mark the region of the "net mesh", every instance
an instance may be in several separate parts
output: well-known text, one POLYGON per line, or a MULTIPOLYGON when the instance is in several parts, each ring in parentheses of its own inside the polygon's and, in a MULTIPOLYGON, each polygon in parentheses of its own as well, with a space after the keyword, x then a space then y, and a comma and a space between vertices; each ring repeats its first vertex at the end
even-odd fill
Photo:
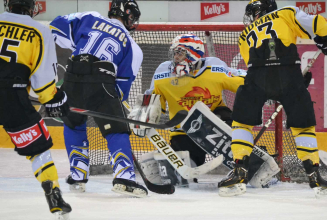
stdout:
MULTIPOLYGON (((205 43, 206 52, 205 56, 208 56, 207 44, 205 36, 206 30, 211 32, 215 52, 217 57, 226 62, 230 67, 243 69, 247 69, 245 64, 239 52, 238 43, 238 38, 243 26, 212 25, 190 26, 186 25, 180 26, 158 25, 140 25, 137 31, 134 32, 133 37, 136 42, 142 49, 144 56, 143 63, 138 75, 131 88, 128 101, 130 105, 134 104, 137 94, 144 93, 145 90, 149 89, 153 75, 157 67, 163 62, 168 60, 168 55, 169 47, 172 41, 177 35, 185 33, 193 33, 200 37, 205 43)), ((276 157, 282 169, 280 180, 307 181, 301 161, 296 157, 296 146, 290 130, 286 128, 286 116, 284 112, 280 123, 273 122, 258 142, 258 145, 267 147, 269 154, 274 155, 280 155, 276 157), (282 138, 282 142, 279 143, 279 151, 283 151, 282 154, 276 150, 276 139, 282 138), (279 135, 275 132, 277 128, 282 129, 279 135)), ((91 117, 88 121, 88 134, 90 145, 90 161, 91 167, 101 167, 90 174, 97 174, 106 169, 103 165, 109 165, 107 143, 91 117)), ((132 148, 137 158, 142 154, 146 152, 156 150, 147 138, 140 138, 132 134, 130 137, 132 148)), ((267 102, 263 108, 263 124, 267 121, 275 110, 275 102, 267 102)), ((235 94, 229 91, 224 91, 223 95, 227 106, 232 109, 235 97, 235 94)), ((169 135, 168 131, 162 130, 157 131, 169 142, 169 135)), ((254 127, 254 137, 263 126, 262 125, 254 127)), ((161 118, 161 123, 169 118, 167 114, 161 118)), ((211 160, 208 155, 207 160, 211 160)))

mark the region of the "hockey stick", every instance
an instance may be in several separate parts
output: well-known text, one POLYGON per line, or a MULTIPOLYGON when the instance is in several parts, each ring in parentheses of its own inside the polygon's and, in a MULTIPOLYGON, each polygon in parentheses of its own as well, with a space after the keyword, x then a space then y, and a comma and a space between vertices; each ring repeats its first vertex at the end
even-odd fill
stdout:
POLYGON ((133 152, 132 150, 132 154, 134 162, 134 163, 140 174, 146 186, 150 191, 160 194, 173 194, 175 191, 175 189, 174 185, 170 184, 164 185, 159 185, 151 183, 147 178, 142 169, 133 152))
POLYGON ((95 117, 117 121, 125 123, 130 123, 145 126, 154 128, 159 129, 168 129, 173 127, 181 123, 187 115, 187 111, 186 110, 182 110, 178 112, 177 113, 172 119, 167 122, 163 124, 155 124, 143 122, 117 116, 109 115, 104 113, 81 109, 80 108, 70 107, 70 111, 80 114, 95 117))
MULTIPOLYGON (((150 182, 144 173, 137 159, 132 150, 132 154, 134 162, 134 163, 140 174, 145 184, 150 191, 160 194, 172 194, 175 192, 175 188, 174 185, 170 184, 161 185, 150 182)), ((131 111, 131 107, 130 106, 125 100, 123 103, 123 104, 128 111, 131 111)))
MULTIPOLYGON (((223 161, 223 155, 221 155, 206 163, 200 166, 192 168, 186 165, 185 163, 179 156, 165 140, 154 128, 152 128, 148 131, 147 136, 152 143, 162 154, 167 160, 178 172, 184 179, 189 179, 196 178, 200 175, 204 174, 212 170, 220 165, 223 161)), ((130 112, 130 106, 126 101, 122 103, 124 104, 124 105, 130 112)))
MULTIPOLYGON (((281 110, 282 110, 283 106, 281 105, 279 105, 275 111, 271 116, 269 119, 259 132, 257 136, 256 136, 254 140, 254 144, 255 146, 263 134, 265 132, 272 122, 276 117, 281 110)), ((321 53, 323 51, 319 50, 318 50, 313 57, 309 63, 303 71, 302 74, 305 75, 309 70, 312 66, 318 57, 321 53)))

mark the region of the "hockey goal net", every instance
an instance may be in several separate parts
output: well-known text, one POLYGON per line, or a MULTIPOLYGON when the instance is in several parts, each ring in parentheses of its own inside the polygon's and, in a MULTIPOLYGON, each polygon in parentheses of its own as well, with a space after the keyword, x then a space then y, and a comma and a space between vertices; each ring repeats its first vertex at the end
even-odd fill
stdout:
MULTIPOLYGON (((132 106, 136 99, 137 94, 143 93, 149 88, 154 73, 159 64, 168 60, 168 52, 171 42, 177 35, 185 33, 194 33, 204 41, 206 52, 205 56, 208 56, 208 51, 205 33, 209 31, 211 35, 215 53, 216 56, 227 63, 230 67, 243 69, 247 69, 245 64, 239 52, 238 43, 238 37, 243 29, 243 25, 229 25, 223 24, 207 25, 203 24, 159 24, 145 24, 139 25, 138 29, 133 33, 133 37, 143 51, 144 57, 142 66, 135 81, 132 86, 128 101, 132 106)), ((283 111, 270 126, 261 138, 257 145, 266 146, 270 155, 276 155, 276 159, 281 169, 279 177, 281 181, 305 181, 306 177, 301 162, 297 157, 296 150, 296 146, 290 130, 286 128, 286 117, 283 111)), ((105 167, 109 164, 108 157, 108 152, 106 140, 101 135, 92 118, 88 119, 88 134, 90 145, 90 153, 91 175, 101 173, 108 168, 105 167)), ((137 157, 146 152, 156 150, 146 138, 139 138, 132 134, 130 137, 132 148, 137 157)), ((267 102, 263 108, 263 124, 267 121, 275 110, 278 103, 272 102, 267 102)), ((225 101, 228 107, 233 108, 235 94, 228 91, 224 91, 224 95, 225 101)), ((159 133, 169 142, 169 132, 164 130, 159 130, 159 133)), ((255 136, 263 125, 254 127, 255 136)), ((167 120, 168 114, 161 118, 167 120)), ((206 159, 210 160, 210 156, 206 159)))

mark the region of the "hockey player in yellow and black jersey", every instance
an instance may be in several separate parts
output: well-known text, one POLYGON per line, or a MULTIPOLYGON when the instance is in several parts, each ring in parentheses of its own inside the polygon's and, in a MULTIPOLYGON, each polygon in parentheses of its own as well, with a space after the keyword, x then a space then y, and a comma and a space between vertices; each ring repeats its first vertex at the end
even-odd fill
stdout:
POLYGON ((9 135, 15 147, 15 151, 20 155, 25 156, 32 162, 32 166, 35 176, 42 186, 51 212, 57 215, 63 215, 71 211, 71 207, 62 198, 59 188, 57 171, 51 156, 50 149, 53 144, 48 130, 42 118, 32 105, 28 97, 31 88, 39 97, 39 101, 44 104, 47 112, 50 117, 57 117, 65 115, 68 110, 67 99, 65 93, 58 90, 55 85, 56 68, 57 62, 54 42, 50 30, 32 19, 35 4, 35 0, 10 0, 5 2, 6 11, 0 15, 0 43, 1 47, 0 54, 0 123, 9 135))
POLYGON ((245 29, 239 37, 240 52, 248 67, 248 71, 245 80, 245 84, 238 89, 233 109, 232 140, 231 146, 236 164, 233 175, 219 183, 219 190, 225 192, 225 196, 241 194, 246 191, 245 182, 247 175, 247 169, 246 162, 253 149, 252 127, 262 123, 262 108, 267 99, 279 101, 284 107, 287 117, 287 123, 291 128, 297 147, 298 158, 303 161, 305 169, 310 181, 310 187, 319 193, 327 192, 327 183, 321 177, 318 171, 319 160, 315 129, 316 121, 313 106, 310 95, 306 87, 311 79, 310 75, 305 81, 301 72, 299 55, 295 44, 297 37, 308 39, 315 38, 318 48, 322 49, 323 53, 327 55, 327 23, 325 18, 319 15, 309 15, 295 7, 285 7, 278 10, 275 0, 251 0, 247 6, 244 18, 245 29), (235 188, 239 190, 235 194, 235 188))

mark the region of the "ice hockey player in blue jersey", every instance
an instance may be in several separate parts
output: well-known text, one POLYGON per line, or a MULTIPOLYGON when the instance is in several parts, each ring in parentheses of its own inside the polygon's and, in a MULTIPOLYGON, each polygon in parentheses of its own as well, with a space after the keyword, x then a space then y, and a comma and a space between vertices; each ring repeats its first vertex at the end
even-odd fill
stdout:
MULTIPOLYGON (((65 74, 63 88, 69 98, 69 105, 76 107, 119 116, 126 117, 121 101, 127 100, 131 85, 137 74, 143 59, 143 52, 128 33, 137 27, 139 18, 141 13, 135 0, 113 0, 111 8, 108 14, 109 18, 103 17, 97 12, 89 12, 77 13, 58 17, 53 20, 50 25, 55 41, 60 47, 72 49, 72 56, 68 60, 68 66, 65 74)), ((142 186, 136 183, 130 142, 129 137, 130 131, 129 124, 94 118, 103 136, 107 140, 110 153, 109 159, 114 171, 113 192, 139 197, 147 196, 147 190, 142 186)), ((69 113, 67 117, 62 118, 64 122, 64 135, 66 148, 70 162, 71 172, 66 181, 71 185, 70 189, 77 189, 84 192, 89 176, 89 170, 88 143, 86 129, 87 117, 74 113, 69 113)))

